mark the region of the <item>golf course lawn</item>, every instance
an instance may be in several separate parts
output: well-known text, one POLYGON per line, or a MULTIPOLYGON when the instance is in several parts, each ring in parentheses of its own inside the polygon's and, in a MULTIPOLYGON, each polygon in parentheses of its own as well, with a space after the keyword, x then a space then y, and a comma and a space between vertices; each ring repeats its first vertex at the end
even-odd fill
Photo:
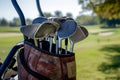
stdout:
MULTIPOLYGON (((89 31, 89 35, 86 39, 75 44, 74 51, 76 58, 76 62, 77 80, 120 80, 120 28, 102 29, 98 27, 87 27, 88 31, 89 31)), ((3 62, 6 56, 9 52, 12 47, 17 43, 23 40, 22 34, 14 31, 12 33, 5 31, 1 31, 0 34, 0 57, 3 62)))

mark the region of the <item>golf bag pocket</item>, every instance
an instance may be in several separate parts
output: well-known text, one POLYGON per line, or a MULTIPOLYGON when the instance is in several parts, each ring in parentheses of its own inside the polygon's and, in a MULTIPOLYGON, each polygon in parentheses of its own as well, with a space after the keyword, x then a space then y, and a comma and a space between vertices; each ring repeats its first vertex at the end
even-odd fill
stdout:
POLYGON ((21 49, 18 55, 18 80, 76 80, 76 69, 75 56, 74 54, 64 55, 60 55, 50 54, 50 52, 49 52, 44 49, 44 50, 38 48, 32 44, 27 42, 27 44, 25 41, 24 47, 25 48, 21 49))

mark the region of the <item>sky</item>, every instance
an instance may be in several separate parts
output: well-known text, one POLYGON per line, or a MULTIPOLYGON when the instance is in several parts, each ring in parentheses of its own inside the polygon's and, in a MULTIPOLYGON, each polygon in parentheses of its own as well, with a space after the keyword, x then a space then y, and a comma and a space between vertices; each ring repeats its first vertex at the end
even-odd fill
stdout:
MULTIPOLYGON (((49 12, 53 14, 54 14, 54 12, 58 10, 62 12, 63 14, 64 17, 68 11, 69 12, 72 13, 74 18, 76 18, 79 14, 81 10, 82 12, 81 7, 78 3, 78 0, 40 0, 41 7, 43 12, 49 12)), ((39 13, 38 13, 35 0, 17 0, 17 1, 19 4, 24 14, 25 18, 28 18, 33 19, 37 17, 38 17, 39 13)), ((0 18, 6 18, 7 20, 11 20, 15 17, 18 17, 18 15, 13 6, 11 2, 11 0, 0 0, 0 18)))

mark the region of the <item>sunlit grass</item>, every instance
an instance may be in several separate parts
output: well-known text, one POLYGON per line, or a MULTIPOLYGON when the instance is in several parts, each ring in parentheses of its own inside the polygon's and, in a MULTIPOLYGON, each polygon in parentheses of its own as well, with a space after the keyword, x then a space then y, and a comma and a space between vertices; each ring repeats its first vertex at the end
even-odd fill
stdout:
POLYGON ((4 26, 0 26, 0 32, 20 32, 19 27, 14 27, 4 26))
POLYGON ((23 37, 22 37, 22 34, 21 34, 20 33, 18 34, 18 33, 10 34, 10 33, 1 33, 5 35, 2 35, 0 34, 0 59, 4 60, 8 53, 9 53, 12 47, 17 44, 18 42, 23 41, 23 37), (6 35, 6 36, 5 36, 6 35))
MULTIPOLYGON (((89 31, 89 35, 85 40, 81 41, 80 42, 75 44, 74 50, 76 58, 77 77, 77 80, 107 80, 105 79, 110 77, 108 76, 113 76, 113 77, 118 78, 114 76, 116 76, 119 75, 116 73, 112 73, 106 74, 101 71, 98 70, 102 63, 107 62, 107 63, 111 63, 111 60, 110 60, 108 55, 112 55, 115 56, 120 55, 119 53, 119 47, 118 47, 120 44, 120 28, 104 29, 99 28, 99 26, 95 27, 94 26, 92 27, 87 27, 88 31, 89 31), (110 32, 111 30, 113 33, 114 34, 103 36, 98 34, 101 32, 106 32, 106 31, 110 32), (118 50, 118 52, 116 51, 107 51, 106 45, 107 47, 111 46, 115 47, 115 50, 118 50), (94 31, 95 33, 95 34, 92 32, 90 31, 94 31), (106 51, 102 49, 104 49, 105 47, 106 51), (114 45, 119 45, 117 46, 113 46, 114 45)), ((15 36, 17 35, 6 36, 8 37, 4 36, 1 37, 1 34, 0 36, 0 57, 3 61, 4 59, 12 47, 13 46, 18 42, 23 40, 22 34, 18 34, 20 35, 15 36)), ((118 80, 116 79, 107 79, 110 80, 118 80)))
MULTIPOLYGON (((75 51, 76 55, 77 71, 77 80, 105 80, 106 76, 115 75, 117 74, 103 74, 102 72, 98 71, 98 67, 104 62, 108 61, 108 62, 110 61, 106 58, 106 54, 116 54, 116 52, 111 52, 111 53, 106 51, 102 51, 100 50, 106 46, 113 45, 119 45, 120 43, 120 35, 119 37, 120 29, 118 28, 116 29, 104 29, 110 31, 114 30, 113 31, 115 32, 111 35, 105 36, 100 36, 97 34, 90 34, 88 38, 87 39, 76 44, 74 51, 75 51)), ((90 28, 87 30, 94 30, 94 28, 90 28)), ((98 32, 100 31, 104 31, 102 30, 98 30, 98 32)))

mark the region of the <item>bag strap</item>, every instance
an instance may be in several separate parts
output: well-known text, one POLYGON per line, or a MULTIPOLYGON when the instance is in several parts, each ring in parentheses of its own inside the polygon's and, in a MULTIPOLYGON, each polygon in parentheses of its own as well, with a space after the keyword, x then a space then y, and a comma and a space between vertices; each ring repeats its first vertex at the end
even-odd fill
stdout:
POLYGON ((48 78, 40 74, 39 74, 36 72, 30 69, 30 67, 28 67, 26 63, 24 57, 24 53, 23 55, 24 51, 25 50, 21 50, 19 54, 19 58, 21 63, 25 70, 33 76, 38 79, 45 80, 52 80, 48 78))

